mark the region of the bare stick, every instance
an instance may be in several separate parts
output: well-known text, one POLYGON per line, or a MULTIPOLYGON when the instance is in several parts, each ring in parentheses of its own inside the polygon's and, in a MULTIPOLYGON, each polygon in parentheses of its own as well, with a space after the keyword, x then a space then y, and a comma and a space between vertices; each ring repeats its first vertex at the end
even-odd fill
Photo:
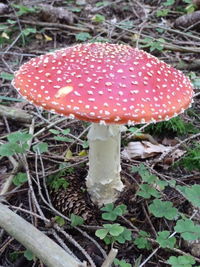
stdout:
POLYGON ((118 252, 118 250, 113 248, 112 248, 109 253, 106 259, 103 263, 101 267, 110 267, 112 264, 118 252))
POLYGON ((0 226, 28 249, 32 251, 35 256, 37 257, 45 264, 49 267, 53 267, 57 266, 62 267, 82 267, 87 265, 81 263, 76 260, 66 252, 53 241, 48 237, 37 229, 32 225, 9 209, 8 207, 0 203, 0 226))

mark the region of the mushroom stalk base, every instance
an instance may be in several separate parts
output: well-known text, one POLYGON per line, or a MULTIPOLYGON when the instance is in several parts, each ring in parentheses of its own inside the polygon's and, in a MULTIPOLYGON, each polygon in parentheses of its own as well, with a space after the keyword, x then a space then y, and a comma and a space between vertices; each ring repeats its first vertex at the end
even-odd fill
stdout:
POLYGON ((111 203, 115 201, 120 191, 122 191, 124 187, 120 177, 121 166, 120 165, 120 156, 121 134, 121 126, 115 125, 102 125, 93 123, 89 131, 88 136, 90 150, 89 151, 89 170, 88 175, 86 181, 87 188, 93 202, 100 206, 104 204, 111 203))

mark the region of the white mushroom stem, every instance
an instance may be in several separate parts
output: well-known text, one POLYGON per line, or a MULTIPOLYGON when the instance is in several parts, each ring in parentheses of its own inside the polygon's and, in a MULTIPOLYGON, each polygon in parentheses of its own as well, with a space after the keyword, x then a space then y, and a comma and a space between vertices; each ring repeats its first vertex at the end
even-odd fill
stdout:
POLYGON ((121 166, 120 163, 120 154, 121 136, 121 132, 122 126, 114 125, 102 125, 93 123, 90 129, 88 134, 89 146, 89 170, 88 175, 86 181, 87 188, 93 202, 94 202, 100 206, 104 204, 111 203, 115 201, 118 195, 123 189, 123 184, 120 177, 121 166))

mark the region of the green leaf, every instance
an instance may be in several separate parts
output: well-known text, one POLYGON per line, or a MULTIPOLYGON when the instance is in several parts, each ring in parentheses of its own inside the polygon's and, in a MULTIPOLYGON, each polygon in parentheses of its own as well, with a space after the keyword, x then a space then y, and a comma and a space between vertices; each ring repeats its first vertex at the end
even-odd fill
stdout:
POLYGON ((174 237, 168 237, 170 236, 170 232, 168 231, 161 231, 163 232, 158 232, 158 237, 156 239, 157 242, 159 243, 160 247, 165 248, 172 248, 170 249, 174 248, 176 242, 176 238, 174 237))
POLYGON ((1 72, 0 77, 1 79, 11 81, 14 77, 14 75, 10 73, 6 72, 1 72))
POLYGON ((160 193, 154 188, 151 186, 147 184, 142 184, 141 186, 140 184, 140 189, 137 193, 137 195, 138 195, 146 199, 148 199, 152 196, 157 198, 161 197, 160 193))
POLYGON ((133 28, 134 24, 134 22, 129 20, 125 21, 123 21, 119 23, 119 26, 125 29, 129 29, 133 28))
POLYGON ((147 250, 151 249, 151 245, 147 238, 150 237, 150 234, 144 231, 139 231, 139 236, 136 238, 135 239, 133 242, 139 249, 147 249, 147 250))
POLYGON ((200 238, 200 225, 195 225, 193 221, 189 219, 180 219, 182 220, 178 220, 175 227, 174 228, 176 232, 180 233, 182 238, 186 240, 196 240, 200 238))
POLYGON ((22 30, 22 34, 26 36, 30 35, 31 33, 35 33, 38 31, 34 28, 24 28, 26 29, 22 30))
POLYGON ((33 146, 33 150, 34 152, 38 152, 42 154, 43 153, 47 152, 48 150, 48 143, 42 142, 39 143, 33 146))
POLYGON ((60 216, 55 216, 55 221, 58 225, 62 227, 63 226, 65 225, 65 220, 60 216))
POLYGON ((95 235, 101 239, 104 239, 108 233, 109 231, 110 230, 103 228, 105 229, 100 229, 96 230, 95 235))
POLYGON ((32 137, 32 135, 31 134, 23 133, 19 131, 18 132, 9 134, 7 138, 9 142, 15 143, 18 142, 24 143, 31 139, 32 137))
POLYGON ((116 206, 115 208, 113 203, 108 203, 110 204, 106 204, 102 209, 101 207, 101 211, 106 211, 106 213, 103 213, 102 216, 103 219, 108 220, 115 221, 118 216, 122 216, 123 214, 127 212, 126 205, 123 204, 121 205, 116 206))
POLYGON ((75 226, 73 227, 78 226, 79 226, 83 224, 84 223, 84 219, 80 216, 76 215, 72 213, 70 217, 71 221, 71 226, 75 226))
POLYGON ((114 258, 114 264, 121 267, 131 267, 132 265, 128 263, 124 260, 120 260, 116 258, 115 260, 114 258))
POLYGON ((69 128, 64 130, 63 130, 60 132, 64 135, 68 135, 70 133, 70 129, 69 128))
POLYGON ((104 16, 100 14, 96 14, 96 15, 92 17, 92 21, 97 23, 101 23, 105 21, 105 16, 104 16))
POLYGON ((162 4, 165 6, 170 6, 174 4, 175 2, 175 0, 168 0, 164 3, 162 4))
POLYGON ((50 183, 51 188, 52 188, 56 191, 61 188, 65 189, 69 186, 69 182, 64 178, 62 178, 56 177, 56 179, 52 179, 54 180, 50 183))
POLYGON ((198 184, 194 185, 190 186, 192 187, 186 187, 184 195, 185 195, 185 196, 194 206, 199 207, 200 207, 200 185, 198 184))
POLYGON ((164 9, 160 10, 157 10, 156 15, 158 17, 163 17, 167 16, 170 11, 169 9, 164 9))
POLYGON ((33 253, 31 253, 33 252, 27 249, 24 253, 24 257, 29 261, 35 260, 35 257, 33 253))
POLYGON ((56 136, 53 138, 57 141, 68 142, 73 142, 74 140, 74 139, 66 137, 60 136, 56 136))
POLYGON ((166 201, 162 201, 158 199, 155 199, 151 205, 149 205, 149 211, 156 217, 160 218, 164 217, 169 220, 173 220, 178 214, 178 210, 174 207, 173 206, 172 202, 166 201))
POLYGON ((117 237, 115 236, 119 236, 124 230, 124 226, 123 228, 121 225, 117 223, 115 224, 110 225, 110 228, 109 225, 109 224, 102 225, 109 228, 109 232, 111 235, 112 236, 117 237))
POLYGON ((53 129, 48 130, 52 133, 56 135, 61 133, 61 131, 53 129))
POLYGON ((124 228, 124 230, 120 235, 115 238, 116 241, 122 244, 123 244, 127 241, 130 241, 132 238, 132 234, 131 230, 130 230, 126 228, 124 228))
POLYGON ((147 184, 151 184, 153 183, 157 181, 155 180, 159 179, 154 175, 151 174, 145 166, 144 164, 140 164, 139 166, 133 166, 131 170, 133 172, 138 172, 140 175, 143 181, 149 183, 147 184))
POLYGON ((19 172, 17 175, 15 175, 12 181, 15 186, 20 186, 29 180, 28 179, 28 178, 26 173, 19 172))
POLYGON ((191 265, 196 263, 193 257, 191 256, 182 256, 174 257, 176 256, 171 256, 167 261, 168 264, 171 264, 172 267, 191 267, 193 266, 191 265))
POLYGON ((88 40, 92 38, 92 37, 89 33, 85 32, 81 32, 75 35, 76 41, 83 41, 83 42, 88 40))

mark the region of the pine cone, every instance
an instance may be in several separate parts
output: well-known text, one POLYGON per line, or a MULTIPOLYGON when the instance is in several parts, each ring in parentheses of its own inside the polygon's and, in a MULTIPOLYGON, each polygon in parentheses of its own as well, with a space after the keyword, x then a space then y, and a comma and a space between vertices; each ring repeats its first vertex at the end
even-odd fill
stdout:
POLYGON ((73 214, 81 216, 86 222, 91 222, 97 215, 95 211, 97 210, 97 209, 93 203, 91 202, 85 189, 85 185, 83 183, 79 182, 76 175, 71 175, 70 173, 70 177, 66 177, 66 179, 69 183, 69 185, 66 189, 50 190, 50 195, 52 199, 52 203, 56 209, 57 209, 62 213, 67 216, 68 216, 73 213, 73 214))

